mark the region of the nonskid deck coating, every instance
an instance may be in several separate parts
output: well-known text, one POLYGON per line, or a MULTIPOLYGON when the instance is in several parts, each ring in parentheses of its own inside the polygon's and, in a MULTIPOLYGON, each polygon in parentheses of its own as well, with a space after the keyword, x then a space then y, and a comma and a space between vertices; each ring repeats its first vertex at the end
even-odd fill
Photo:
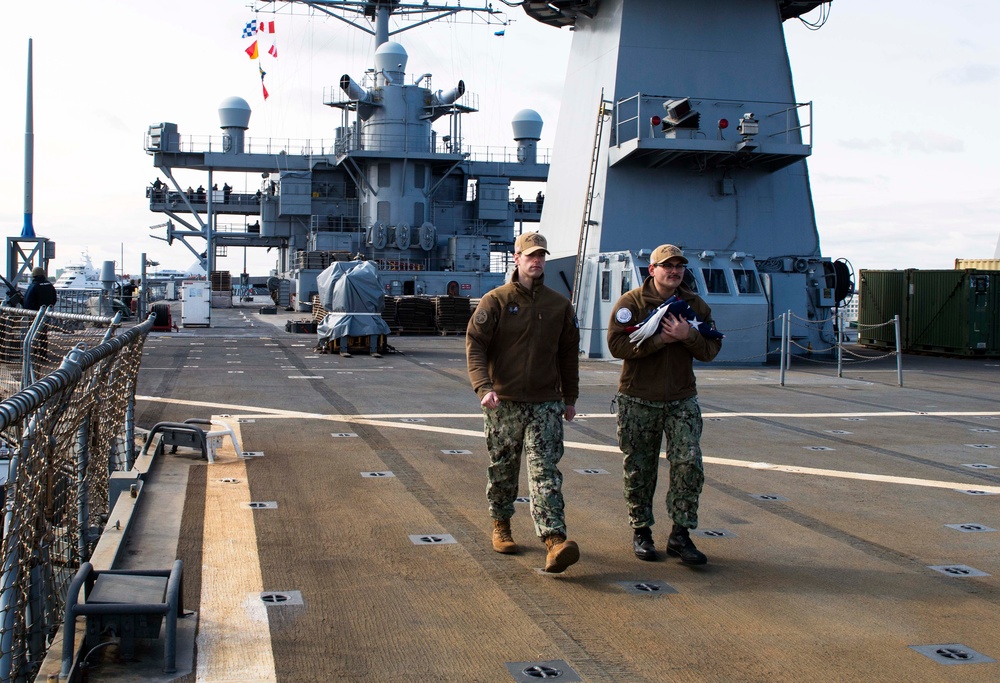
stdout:
MULTIPOLYGON (((140 376, 137 421, 146 429, 157 421, 224 415, 254 419, 241 425, 242 448, 266 454, 250 460, 220 459, 218 465, 167 457, 163 471, 183 470, 189 481, 176 555, 185 560, 185 607, 199 612, 195 681, 513 681, 507 663, 565 661, 583 681, 711 681, 994 680, 1000 676, 995 662, 946 667, 913 648, 959 643, 987 658, 1000 658, 997 537, 991 533, 963 533, 947 524, 1000 528, 1000 470, 969 467, 1000 464, 1000 362, 906 356, 903 388, 897 387, 893 359, 848 367, 841 379, 832 365, 796 361, 781 388, 777 368, 698 366, 707 478, 699 529, 715 533, 695 538, 711 562, 699 570, 668 560, 648 564, 633 558, 621 491, 620 462, 610 404, 618 382, 616 363, 582 361, 580 419, 567 426, 563 474, 570 536, 581 544, 582 560, 559 577, 540 574, 545 549, 532 535, 527 505, 519 505, 512 526, 523 553, 510 557, 492 552, 484 491, 487 459, 478 402, 468 385, 461 337, 391 337, 398 352, 381 359, 316 355, 312 336, 284 333, 284 318, 235 309, 213 311, 213 329, 156 335, 148 343, 140 376), (264 607, 252 601, 256 591, 298 591, 302 604, 264 607), (678 592, 638 596, 622 586, 661 581, 678 592), (414 545, 414 535, 451 535, 457 543, 414 545), (989 576, 942 574, 935 566, 969 566, 989 576), (247 509, 248 500, 278 502, 275 509, 247 509), (234 467, 241 484, 217 485, 234 467), (393 477, 363 478, 372 471, 392 472, 393 477), (274 670, 259 670, 267 652, 274 670)), ((662 550, 670 521, 663 519, 665 468, 657 496, 655 539, 662 550)), ((144 549, 140 537, 129 555, 137 563, 163 549, 144 549)))

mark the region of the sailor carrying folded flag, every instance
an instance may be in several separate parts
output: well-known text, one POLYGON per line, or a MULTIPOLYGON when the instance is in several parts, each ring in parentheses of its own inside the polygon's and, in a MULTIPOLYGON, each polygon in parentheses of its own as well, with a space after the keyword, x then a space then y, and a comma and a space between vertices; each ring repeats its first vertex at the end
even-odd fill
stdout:
POLYGON ((695 360, 704 363, 714 360, 721 350, 723 335, 715 329, 711 307, 684 283, 688 260, 680 246, 664 243, 650 252, 648 272, 641 285, 620 295, 608 322, 607 345, 613 356, 622 360, 618 391, 611 405, 617 407, 617 436, 623 456, 623 490, 628 512, 628 527, 622 527, 623 535, 630 528, 633 538, 633 554, 642 561, 659 560, 652 527, 660 513, 654 514, 654 499, 662 446, 669 464, 669 476, 659 480, 668 482, 665 513, 673 525, 666 541, 666 553, 689 565, 704 565, 709 559, 696 546, 689 533, 698 526, 700 496, 706 477, 700 442, 703 426, 693 365, 695 360))
POLYGON ((673 295, 657 307, 638 325, 627 326, 625 330, 630 333, 629 339, 637 346, 659 331, 663 317, 668 314, 684 318, 707 339, 721 339, 725 336, 705 321, 699 320, 695 312, 687 302, 677 296, 673 295))

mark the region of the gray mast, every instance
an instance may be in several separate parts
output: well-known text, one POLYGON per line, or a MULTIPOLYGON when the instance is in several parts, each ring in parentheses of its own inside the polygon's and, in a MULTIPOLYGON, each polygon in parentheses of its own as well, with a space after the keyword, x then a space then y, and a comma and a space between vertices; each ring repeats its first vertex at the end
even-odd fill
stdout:
POLYGON ((25 142, 24 177, 24 220, 21 237, 28 238, 34 238, 35 234, 33 226, 33 154, 34 150, 33 139, 33 85, 32 62, 32 39, 29 37, 28 44, 26 114, 25 142))
POLYGON ((7 265, 6 276, 8 281, 15 283, 24 275, 26 279, 32 268, 37 265, 48 271, 48 261, 55 256, 55 243, 43 237, 36 237, 33 225, 33 158, 34 154, 33 109, 33 72, 32 39, 29 37, 28 46, 26 102, 25 151, 24 172, 24 221, 20 236, 7 238, 7 265))

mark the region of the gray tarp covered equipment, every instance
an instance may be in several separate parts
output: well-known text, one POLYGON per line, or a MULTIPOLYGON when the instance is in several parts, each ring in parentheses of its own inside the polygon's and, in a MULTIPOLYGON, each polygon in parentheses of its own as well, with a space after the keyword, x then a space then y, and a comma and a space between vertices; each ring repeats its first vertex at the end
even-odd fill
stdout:
POLYGON ((385 289, 375 264, 369 261, 352 261, 348 262, 335 262, 317 276, 320 303, 329 313, 317 327, 319 342, 335 341, 345 336, 389 335, 390 329, 381 316, 384 306, 385 289))

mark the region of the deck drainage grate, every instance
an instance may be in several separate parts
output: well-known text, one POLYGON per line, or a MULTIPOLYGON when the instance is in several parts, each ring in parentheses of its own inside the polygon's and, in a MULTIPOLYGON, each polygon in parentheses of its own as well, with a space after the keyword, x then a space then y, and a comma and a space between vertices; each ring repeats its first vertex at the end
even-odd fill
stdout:
POLYGON ((300 591, 270 591, 258 593, 260 601, 269 606, 287 606, 298 605, 300 606, 304 604, 300 591))
POLYGON ((951 528, 965 533, 986 532, 993 532, 997 531, 996 529, 975 523, 966 523, 962 524, 946 524, 945 527, 951 528))
POLYGON ((915 651, 928 657, 942 665, 970 664, 979 663, 991 663, 997 661, 962 644, 942 644, 938 645, 909 646, 915 651))
POLYGON ((258 457, 262 457, 265 455, 264 451, 243 451, 242 453, 244 458, 258 457))
POLYGON ((958 492, 968 495, 978 496, 983 495, 998 495, 998 493, 993 491, 986 491, 974 489, 959 489, 958 492))
POLYGON ((980 433, 996 433, 999 431, 991 428, 971 428, 970 431, 980 433))
POLYGON ((425 418, 401 418, 399 422, 408 423, 417 423, 426 422, 425 418))
POLYGON ((504 664, 517 683, 530 683, 540 680, 571 681, 577 682, 583 681, 565 660, 550 660, 537 662, 511 662, 504 664))
POLYGON ((236 421, 240 424, 248 424, 255 423, 255 419, 241 418, 240 418, 236 421))
POLYGON ((526 504, 530 503, 530 499, 531 498, 522 496, 520 497, 515 498, 514 503, 517 504, 526 504))
POLYGON ((219 480, 220 483, 232 484, 236 484, 240 483, 240 480, 235 478, 224 478, 219 480))
POLYGON ((789 499, 785 497, 775 494, 750 494, 750 498, 751 497, 758 500, 767 501, 788 501, 789 499))
POLYGON ((968 447, 978 449, 993 449, 997 447, 991 444, 964 444, 968 447))
POLYGON ((990 574, 966 565, 941 565, 939 566, 929 566, 928 568, 936 571, 951 577, 959 578, 978 577, 985 577, 990 576, 990 574))
POLYGON ((738 536, 735 533, 725 529, 693 529, 690 533, 695 536, 707 538, 734 538, 738 536))
POLYGON ((845 430, 838 430, 834 429, 836 430, 826 430, 825 429, 826 433, 837 435, 850 435, 853 433, 852 432, 845 430))
POLYGON ((974 469, 995 469, 999 467, 990 464, 982 463, 971 463, 969 464, 963 464, 962 466, 974 469))
POLYGON ((854 417, 844 417, 846 418, 841 418, 842 420, 855 422, 866 421, 866 418, 854 417))
POLYGON ((806 446, 805 449, 813 451, 834 451, 834 449, 830 447, 822 446, 806 446))
POLYGON ((608 470, 600 469, 596 469, 593 468, 589 469, 575 469, 574 471, 581 474, 588 475, 592 475, 609 474, 608 470))
POLYGON ((396 477, 392 471, 369 471, 367 472, 361 472, 361 476, 364 478, 383 478, 396 477))
POLYGON ((242 506, 253 509, 277 509, 278 505, 277 501, 250 501, 252 502, 243 503, 242 506))
POLYGON ((350 438, 359 436, 355 433, 345 432, 339 433, 331 433, 332 438, 350 438))
POLYGON ((412 534, 408 536, 414 545, 436 545, 453 544, 458 543, 451 534, 412 534))
POLYGON ((444 449, 440 451, 447 455, 471 455, 473 451, 462 449, 444 449))
POLYGON ((648 596, 656 596, 670 594, 676 594, 678 591, 670 585, 663 581, 659 580, 651 580, 647 581, 620 581, 616 583, 630 594, 648 596))

